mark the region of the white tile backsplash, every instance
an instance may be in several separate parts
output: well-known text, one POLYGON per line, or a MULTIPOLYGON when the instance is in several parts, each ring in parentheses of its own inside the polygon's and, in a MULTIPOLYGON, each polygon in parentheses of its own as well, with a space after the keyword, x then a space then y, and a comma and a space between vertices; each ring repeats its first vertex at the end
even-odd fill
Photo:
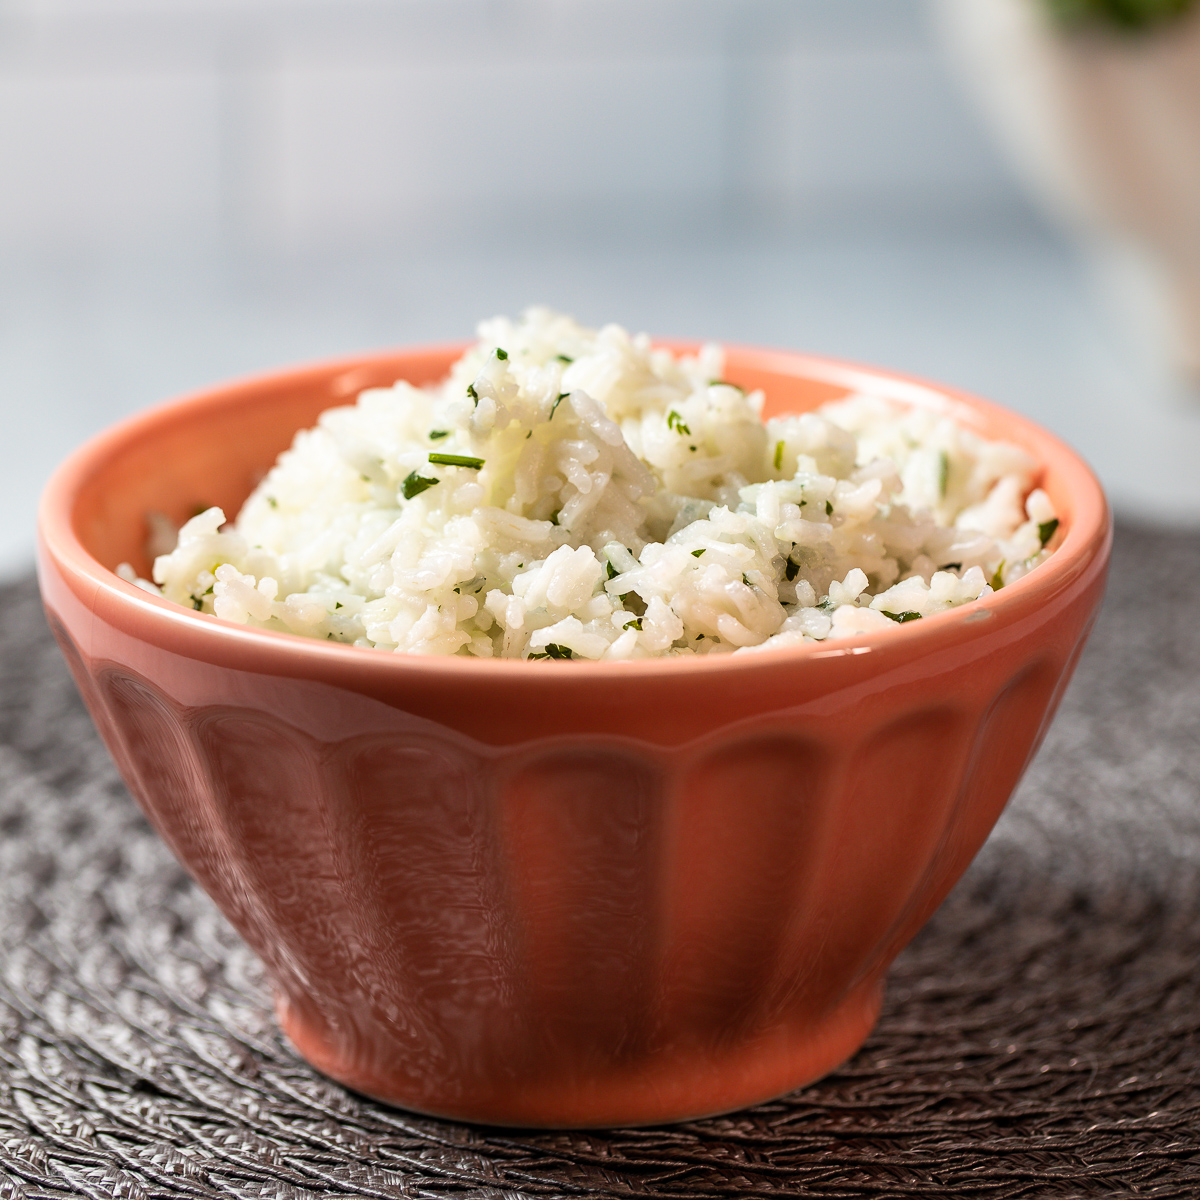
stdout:
POLYGON ((0 0, 0 251, 48 252, 75 245, 102 250, 172 242, 223 249, 319 254, 334 246, 456 244, 499 236, 506 230, 661 235, 747 221, 817 227, 854 221, 870 226, 1023 214, 1022 203, 953 86, 921 21, 917 0, 462 0, 0 0))

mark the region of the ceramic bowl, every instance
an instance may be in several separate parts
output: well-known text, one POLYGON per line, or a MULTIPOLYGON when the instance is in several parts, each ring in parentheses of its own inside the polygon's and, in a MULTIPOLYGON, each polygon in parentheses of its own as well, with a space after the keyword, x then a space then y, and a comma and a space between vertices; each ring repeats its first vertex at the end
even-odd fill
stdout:
POLYGON ((946 411, 984 434, 1017 442, 1034 454, 1061 521, 1058 551, 1034 572, 975 605, 849 640, 751 655, 624 663, 490 661, 399 656, 228 624, 146 594, 112 573, 122 560, 145 572, 146 513, 157 510, 178 521, 213 503, 232 514, 296 430, 368 386, 441 379, 460 346, 391 353, 300 369, 215 388, 131 419, 75 452, 48 484, 40 510, 40 576, 46 611, 87 704, 129 787, 163 838, 267 965, 277 988, 279 1023, 315 1067, 351 1088, 422 1113, 489 1123, 566 1127, 658 1123, 734 1109, 784 1093, 825 1073, 856 1051, 876 1020, 886 968, 946 894, 981 845, 1038 745, 1075 664, 1101 597, 1111 537, 1106 501, 1090 470, 1060 442, 1027 420, 957 392, 800 354, 729 348, 727 378, 767 394, 767 411, 802 410, 857 388, 946 411))

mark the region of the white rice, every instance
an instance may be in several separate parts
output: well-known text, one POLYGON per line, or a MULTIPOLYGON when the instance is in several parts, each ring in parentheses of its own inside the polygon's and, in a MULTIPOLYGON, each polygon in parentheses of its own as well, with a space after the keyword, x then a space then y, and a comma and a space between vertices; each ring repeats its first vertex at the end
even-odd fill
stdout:
POLYGON ((985 440, 939 413, 859 394, 805 414, 761 420, 762 396, 722 382, 723 354, 717 345, 680 358, 612 325, 594 332, 545 309, 532 309, 515 323, 500 317, 480 325, 480 341, 456 363, 444 385, 421 389, 404 382, 363 392, 353 406, 330 409, 281 456, 230 526, 214 507, 183 525, 176 549, 155 559, 153 579, 169 599, 233 622, 403 653, 516 658, 618 659, 723 653, 840 638, 921 618, 973 601, 1029 572, 1047 557, 1057 521, 1030 456, 1015 446, 985 440), (466 466, 438 462, 445 455, 468 459, 466 466))

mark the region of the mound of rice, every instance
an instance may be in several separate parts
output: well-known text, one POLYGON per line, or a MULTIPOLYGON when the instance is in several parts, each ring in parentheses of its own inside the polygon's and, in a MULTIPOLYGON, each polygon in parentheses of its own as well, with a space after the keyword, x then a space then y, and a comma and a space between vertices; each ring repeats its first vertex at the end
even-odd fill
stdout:
POLYGON ((982 439, 941 414, 859 394, 805 414, 761 420, 762 397, 724 381, 720 347, 680 358, 612 325, 595 332, 542 308, 517 320, 491 319, 441 386, 421 389, 403 382, 361 393, 355 405, 330 409, 281 456, 232 524, 214 507, 183 525, 175 550, 156 559, 153 574, 161 595, 229 621, 403 653, 515 658, 627 659, 756 650, 845 637, 920 619, 975 600, 1027 573, 1047 557, 1057 521, 1048 496, 1034 486, 1037 464, 1020 448, 982 439))

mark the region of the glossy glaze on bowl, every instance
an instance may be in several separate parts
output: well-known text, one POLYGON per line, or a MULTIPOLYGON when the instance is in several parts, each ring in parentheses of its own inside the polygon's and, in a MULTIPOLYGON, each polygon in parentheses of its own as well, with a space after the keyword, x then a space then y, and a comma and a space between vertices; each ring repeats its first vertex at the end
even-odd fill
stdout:
POLYGON ((1028 576, 981 603, 861 638, 755 655, 630 663, 535 663, 409 658, 229 625, 140 593, 110 573, 124 559, 144 569, 145 512, 184 518, 200 503, 236 511, 261 471, 320 410, 378 382, 439 379, 456 347, 326 365, 229 386, 150 413, 94 441, 59 470, 42 501, 40 567, 46 610, 93 716, 133 792, 161 834, 273 972, 282 1027, 309 1061, 346 1085, 418 1111, 493 1123, 559 1126, 658 1122, 723 1111, 774 1096, 819 1076, 855 1051, 875 1020, 885 969, 947 892, 985 839, 1036 747, 1073 668, 1101 596, 1110 538, 1107 508, 1093 477, 1070 451, 1031 423, 959 394, 795 354, 730 349, 727 377, 767 391, 768 411, 808 408, 857 386, 946 410, 983 433, 1016 441, 1036 455, 1061 522, 1058 553, 1028 576))

